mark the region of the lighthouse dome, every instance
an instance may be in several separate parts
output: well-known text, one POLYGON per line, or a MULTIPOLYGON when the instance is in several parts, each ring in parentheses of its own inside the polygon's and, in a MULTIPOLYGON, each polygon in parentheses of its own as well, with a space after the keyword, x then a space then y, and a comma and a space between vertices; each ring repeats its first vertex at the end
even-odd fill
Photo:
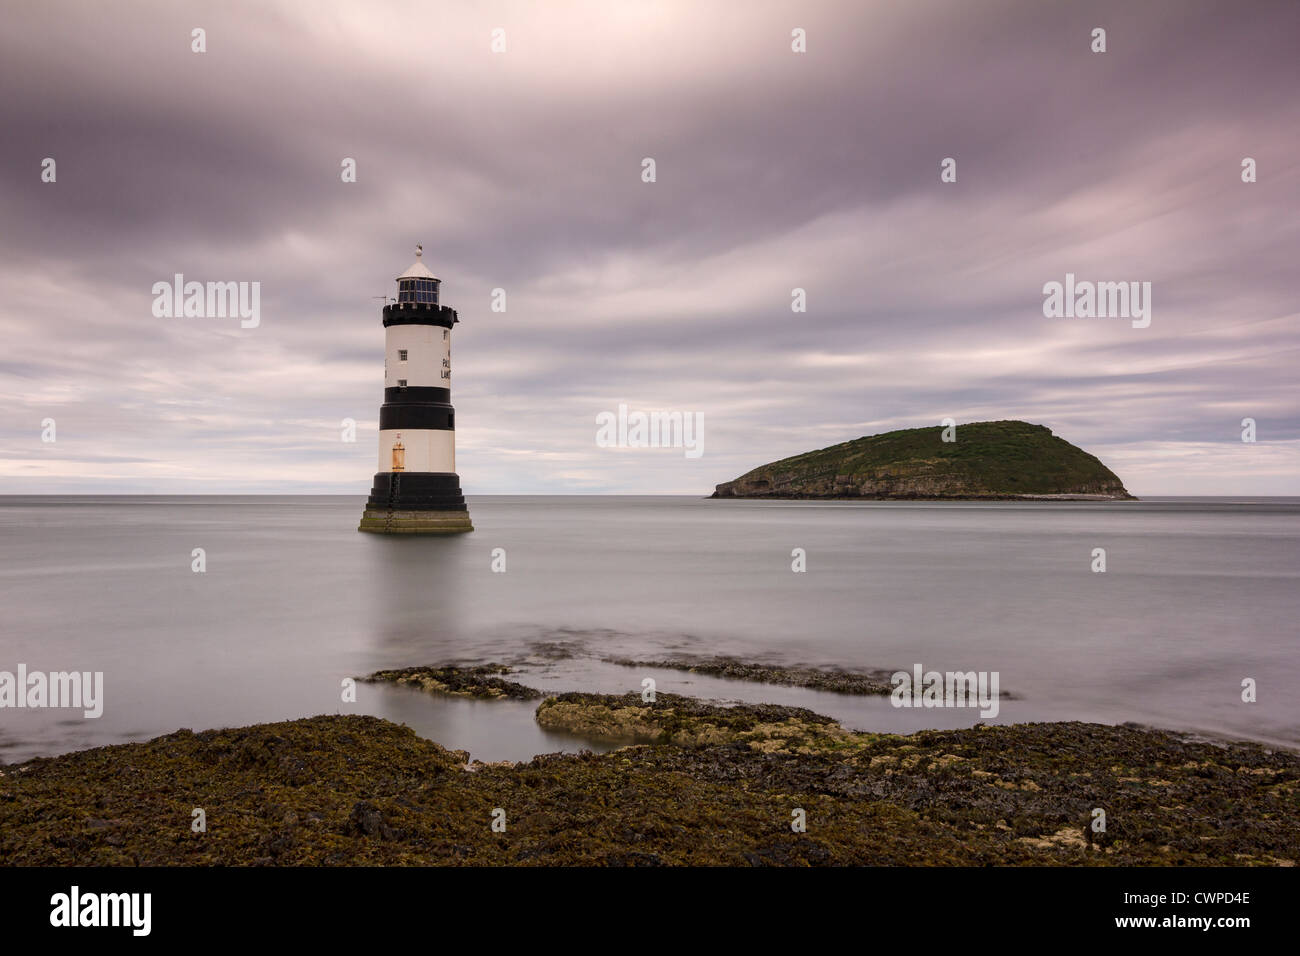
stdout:
POLYGON ((401 275, 397 279, 399 286, 398 303, 438 304, 440 280, 422 263, 422 246, 416 245, 416 261, 401 275))

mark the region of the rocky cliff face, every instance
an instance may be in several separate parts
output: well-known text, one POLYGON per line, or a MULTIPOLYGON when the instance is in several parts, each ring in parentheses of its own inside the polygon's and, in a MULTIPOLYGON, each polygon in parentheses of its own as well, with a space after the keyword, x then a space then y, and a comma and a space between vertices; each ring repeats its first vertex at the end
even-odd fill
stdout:
POLYGON ((1131 499, 1119 478, 1095 457, 1053 435, 1047 427, 1016 421, 963 424, 955 429, 955 441, 942 441, 942 427, 910 429, 866 437, 761 466, 734 480, 717 485, 713 497, 933 499, 1065 497, 1131 499))

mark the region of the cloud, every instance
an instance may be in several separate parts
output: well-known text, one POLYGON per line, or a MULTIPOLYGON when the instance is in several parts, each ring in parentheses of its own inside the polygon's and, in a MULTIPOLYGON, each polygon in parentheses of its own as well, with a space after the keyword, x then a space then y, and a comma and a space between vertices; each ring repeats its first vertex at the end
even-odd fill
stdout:
POLYGON ((1292 51, 1300 7, 1261 2, 1247 18, 1230 3, 955 3, 799 4, 580 3, 429 7, 424 4, 137 4, 125 10, 52 3, 10 12, 0 46, 4 139, 0 149, 0 336, 0 491, 367 492, 374 461, 383 343, 378 303, 419 242, 461 319, 453 338, 459 469, 467 493, 701 493, 765 461, 891 427, 1015 417, 1043 423, 1110 462, 1135 493, 1298 494, 1296 201, 1300 196, 1292 51), (263 324, 253 330, 219 319, 154 319, 150 286, 173 277, 261 282, 263 324), (704 414, 705 457, 596 446, 595 415, 619 405, 704 414), (1069 272, 1086 279, 1152 281, 1154 321, 1044 319, 1041 288, 1069 272), (39 441, 45 417, 58 421, 57 452, 39 441), (1259 420, 1258 444, 1238 441, 1243 416, 1259 420), (1088 52, 1095 25, 1107 26, 1109 53, 1088 52), (1240 183, 1241 157, 1259 161, 1259 183, 1240 183), (939 160, 957 158, 958 183, 939 183, 939 160), (790 53, 791 27, 807 29, 809 53, 790 53), (206 28, 208 53, 189 52, 193 27, 206 28), (506 28, 508 53, 490 53, 492 28, 506 28), (357 159, 358 183, 340 182, 342 158, 357 159), (57 184, 38 178, 44 156, 58 161, 57 184), (357 444, 340 442, 342 419, 358 421, 357 444), (658 182, 640 182, 644 156, 657 159, 658 182), (808 312, 790 312, 792 288, 806 289, 808 312), (494 288, 507 290, 508 312, 489 310, 494 288))

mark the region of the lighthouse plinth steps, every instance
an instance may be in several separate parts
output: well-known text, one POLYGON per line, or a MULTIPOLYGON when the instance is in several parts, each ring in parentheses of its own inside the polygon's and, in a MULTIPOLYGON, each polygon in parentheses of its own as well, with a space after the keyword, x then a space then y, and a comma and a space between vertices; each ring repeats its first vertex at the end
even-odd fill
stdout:
POLYGON ((368 508, 364 511, 358 531, 388 534, 452 534, 470 532, 474 530, 467 511, 455 512, 421 511, 376 511, 368 508))
POLYGON ((377 474, 358 529, 365 532, 395 534, 451 534, 474 531, 457 476, 453 473, 412 473, 396 472, 377 474))

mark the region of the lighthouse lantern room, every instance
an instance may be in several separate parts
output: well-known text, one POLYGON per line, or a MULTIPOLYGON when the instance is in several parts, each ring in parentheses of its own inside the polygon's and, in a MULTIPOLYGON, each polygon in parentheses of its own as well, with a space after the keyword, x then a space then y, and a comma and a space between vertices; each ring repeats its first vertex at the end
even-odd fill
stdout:
POLYGON ((385 351, 384 403, 380 407, 378 469, 358 530, 381 533, 457 533, 473 531, 455 467, 455 413, 451 401, 450 329, 459 321, 455 310, 440 304, 440 280, 422 263, 422 247, 416 246, 416 260, 398 279, 398 300, 384 305, 385 351))

